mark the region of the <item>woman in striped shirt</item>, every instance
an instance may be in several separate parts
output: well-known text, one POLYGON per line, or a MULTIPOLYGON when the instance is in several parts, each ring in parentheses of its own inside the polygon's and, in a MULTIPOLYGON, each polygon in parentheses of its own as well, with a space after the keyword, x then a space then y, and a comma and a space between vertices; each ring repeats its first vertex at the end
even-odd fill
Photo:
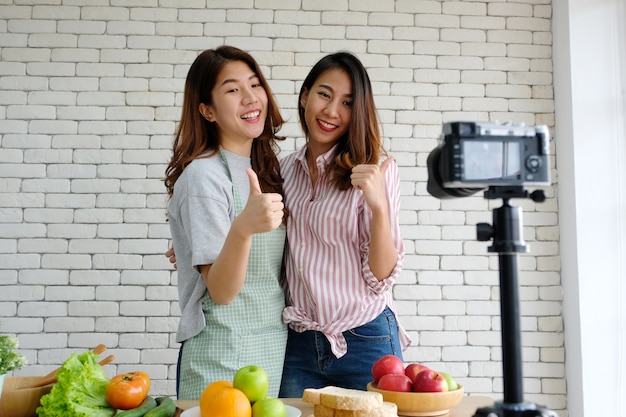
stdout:
POLYGON ((357 57, 347 51, 324 56, 312 69, 302 84, 298 103, 300 123, 306 138, 306 146, 281 160, 281 173, 284 179, 285 204, 290 213, 287 222, 287 244, 285 256, 285 265, 288 288, 288 303, 282 318, 289 326, 287 349, 280 393, 280 397, 300 397, 304 388, 333 385, 364 390, 371 379, 371 366, 376 360, 389 353, 402 358, 402 351, 410 345, 410 338, 398 323, 390 289, 400 273, 404 256, 404 248, 399 225, 400 189, 397 164, 384 150, 370 82, 367 72, 357 57))

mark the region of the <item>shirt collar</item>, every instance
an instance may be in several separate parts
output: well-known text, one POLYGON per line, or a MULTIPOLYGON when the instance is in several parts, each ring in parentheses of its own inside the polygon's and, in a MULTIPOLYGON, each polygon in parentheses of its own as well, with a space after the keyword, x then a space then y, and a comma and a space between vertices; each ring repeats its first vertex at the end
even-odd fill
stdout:
MULTIPOLYGON (((326 166, 331 160, 339 144, 335 144, 334 146, 325 153, 318 156, 316 161, 319 165, 320 160, 323 161, 322 166, 326 166)), ((306 158, 306 154, 307 146, 303 146, 300 150, 298 150, 294 159, 305 165, 307 164, 306 158)))

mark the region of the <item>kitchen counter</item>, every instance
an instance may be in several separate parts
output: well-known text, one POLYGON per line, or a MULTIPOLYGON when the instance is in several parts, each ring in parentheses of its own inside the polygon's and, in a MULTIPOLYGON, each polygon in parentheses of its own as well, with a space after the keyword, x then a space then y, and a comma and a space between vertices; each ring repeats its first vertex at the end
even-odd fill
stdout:
MULTIPOLYGON (((462 400, 456 407, 452 408, 448 414, 444 415, 446 417, 472 417, 478 408, 491 405, 495 402, 492 398, 484 396, 465 396, 462 400)), ((281 398, 284 402, 286 404, 296 407, 302 411, 302 417, 308 417, 313 415, 313 405, 308 403, 303 402, 300 398, 281 398)), ((176 403, 179 410, 176 416, 179 416, 182 411, 198 405, 198 401, 188 400, 178 400, 176 403)))

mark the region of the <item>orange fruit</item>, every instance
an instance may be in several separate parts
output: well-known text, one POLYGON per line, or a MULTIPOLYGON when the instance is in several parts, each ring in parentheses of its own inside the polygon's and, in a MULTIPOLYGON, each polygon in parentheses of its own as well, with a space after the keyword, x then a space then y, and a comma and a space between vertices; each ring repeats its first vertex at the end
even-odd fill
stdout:
POLYGON ((225 380, 218 380, 211 383, 206 387, 201 395, 200 400, 200 406, 202 410, 203 402, 206 406, 213 395, 220 390, 226 388, 232 388, 233 386, 232 382, 225 380))
POLYGON ((251 417, 252 413, 250 401, 243 392, 232 387, 232 382, 223 380, 219 380, 208 385, 203 392, 200 399, 200 407, 201 417, 251 417))

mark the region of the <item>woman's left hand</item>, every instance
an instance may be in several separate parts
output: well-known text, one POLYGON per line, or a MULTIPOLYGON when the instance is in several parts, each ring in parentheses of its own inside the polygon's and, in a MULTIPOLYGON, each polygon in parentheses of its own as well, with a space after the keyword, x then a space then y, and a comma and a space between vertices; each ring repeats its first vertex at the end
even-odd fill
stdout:
POLYGON ((389 165, 394 160, 391 157, 384 160, 380 166, 372 164, 361 164, 354 167, 351 174, 351 182, 354 187, 361 190, 366 201, 372 210, 379 208, 387 207, 387 202, 385 180, 385 174, 389 165))

